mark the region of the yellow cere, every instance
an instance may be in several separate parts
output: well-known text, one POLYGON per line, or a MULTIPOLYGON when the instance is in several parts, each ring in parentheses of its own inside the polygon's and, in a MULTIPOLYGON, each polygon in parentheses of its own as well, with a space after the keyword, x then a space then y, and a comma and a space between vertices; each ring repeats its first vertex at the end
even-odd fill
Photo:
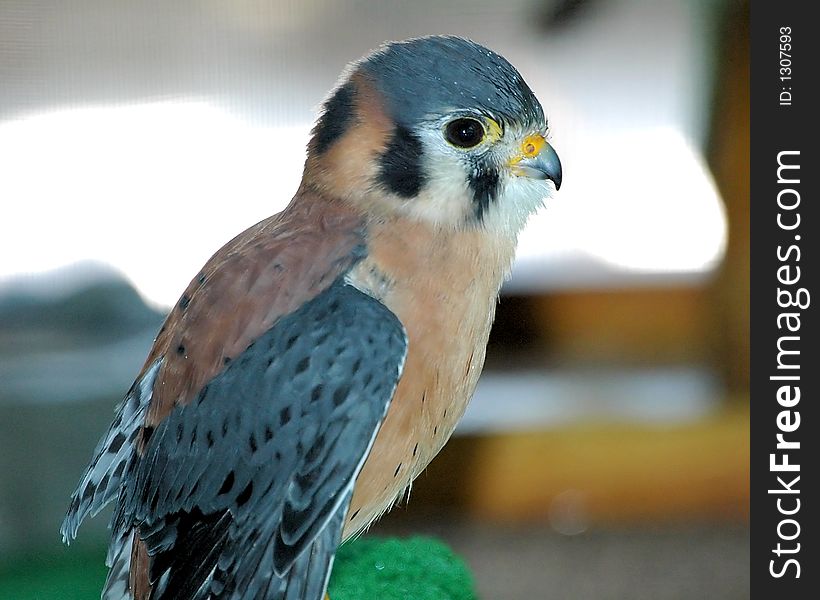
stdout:
POLYGON ((526 137, 523 141, 521 147, 522 157, 531 158, 538 155, 546 144, 546 142, 543 136, 539 134, 533 134, 526 137))

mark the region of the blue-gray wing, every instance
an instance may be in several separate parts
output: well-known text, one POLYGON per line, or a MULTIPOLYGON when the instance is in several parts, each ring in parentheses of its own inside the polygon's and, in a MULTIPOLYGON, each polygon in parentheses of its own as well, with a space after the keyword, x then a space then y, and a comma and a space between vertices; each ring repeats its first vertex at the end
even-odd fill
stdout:
POLYGON ((141 458, 126 479, 114 516, 115 537, 126 538, 133 529, 144 542, 150 559, 148 577, 153 589, 151 598, 246 598, 320 600, 323 596, 356 476, 366 459, 400 377, 407 348, 406 333, 397 318, 384 305, 340 280, 295 312, 282 318, 207 384, 190 404, 176 408, 154 429, 141 458))

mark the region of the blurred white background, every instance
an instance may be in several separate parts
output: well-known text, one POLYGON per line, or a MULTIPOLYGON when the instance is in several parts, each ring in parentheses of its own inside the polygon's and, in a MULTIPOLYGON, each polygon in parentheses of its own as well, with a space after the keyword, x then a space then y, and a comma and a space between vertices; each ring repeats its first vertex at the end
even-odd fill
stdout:
POLYGON ((298 186, 309 129, 318 106, 345 64, 387 40, 433 33, 462 34, 494 48, 517 66, 543 103, 552 126, 552 140, 564 163, 564 187, 524 232, 510 290, 605 287, 701 280, 717 266, 726 244, 726 222, 722 205, 701 153, 705 136, 712 65, 703 45, 707 6, 699 2, 618 0, 586 3, 583 18, 558 20, 550 35, 544 35, 538 17, 545 4, 530 0, 472 0, 408 2, 367 0, 345 3, 327 1, 271 2, 261 0, 154 2, 37 2, 5 0, 0 8, 0 282, 16 275, 40 272, 84 260, 102 261, 123 272, 154 305, 170 306, 197 268, 228 238, 286 205, 298 186))

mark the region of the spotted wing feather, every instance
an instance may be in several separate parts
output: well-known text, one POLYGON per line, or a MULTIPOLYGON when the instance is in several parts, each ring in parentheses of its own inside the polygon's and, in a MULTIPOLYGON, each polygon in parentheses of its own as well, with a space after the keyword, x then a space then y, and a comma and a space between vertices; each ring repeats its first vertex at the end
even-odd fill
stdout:
POLYGON ((64 541, 68 542, 76 537, 79 526, 87 516, 93 516, 116 497, 120 490, 124 477, 132 468, 135 442, 151 399, 153 385, 159 365, 157 360, 134 385, 116 411, 115 418, 109 429, 99 442, 93 454, 91 461, 71 498, 70 505, 61 527, 61 533, 64 541))
POLYGON ((207 586, 215 597, 282 599, 295 597, 292 590, 297 578, 309 593, 298 598, 321 599, 355 479, 369 451, 399 379, 407 345, 402 324, 383 304, 339 281, 298 310, 280 320, 207 384, 189 404, 175 408, 155 429, 118 505, 114 524, 118 531, 136 530, 147 547, 152 598, 197 598, 207 586))

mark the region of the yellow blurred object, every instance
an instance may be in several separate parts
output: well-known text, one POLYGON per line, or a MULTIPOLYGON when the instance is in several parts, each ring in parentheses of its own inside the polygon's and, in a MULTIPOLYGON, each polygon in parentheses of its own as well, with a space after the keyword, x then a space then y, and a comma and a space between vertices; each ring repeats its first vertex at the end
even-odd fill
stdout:
POLYGON ((413 504, 450 505, 466 511, 471 517, 502 522, 560 520, 567 511, 586 524, 654 522, 712 518, 746 521, 749 514, 749 414, 747 402, 732 402, 724 413, 702 421, 676 425, 617 424, 609 423, 580 425, 546 431, 505 433, 489 436, 455 437, 415 486, 413 504), (449 492, 442 494, 443 480, 450 476, 449 492), (456 482, 453 473, 460 473, 456 482))
POLYGON ((617 364, 641 363, 652 364, 706 360, 709 354, 709 296, 706 289, 701 287, 673 287, 669 288, 641 288, 614 290, 563 292, 539 298, 532 303, 536 321, 550 347, 551 353, 562 360, 605 361, 617 364))

